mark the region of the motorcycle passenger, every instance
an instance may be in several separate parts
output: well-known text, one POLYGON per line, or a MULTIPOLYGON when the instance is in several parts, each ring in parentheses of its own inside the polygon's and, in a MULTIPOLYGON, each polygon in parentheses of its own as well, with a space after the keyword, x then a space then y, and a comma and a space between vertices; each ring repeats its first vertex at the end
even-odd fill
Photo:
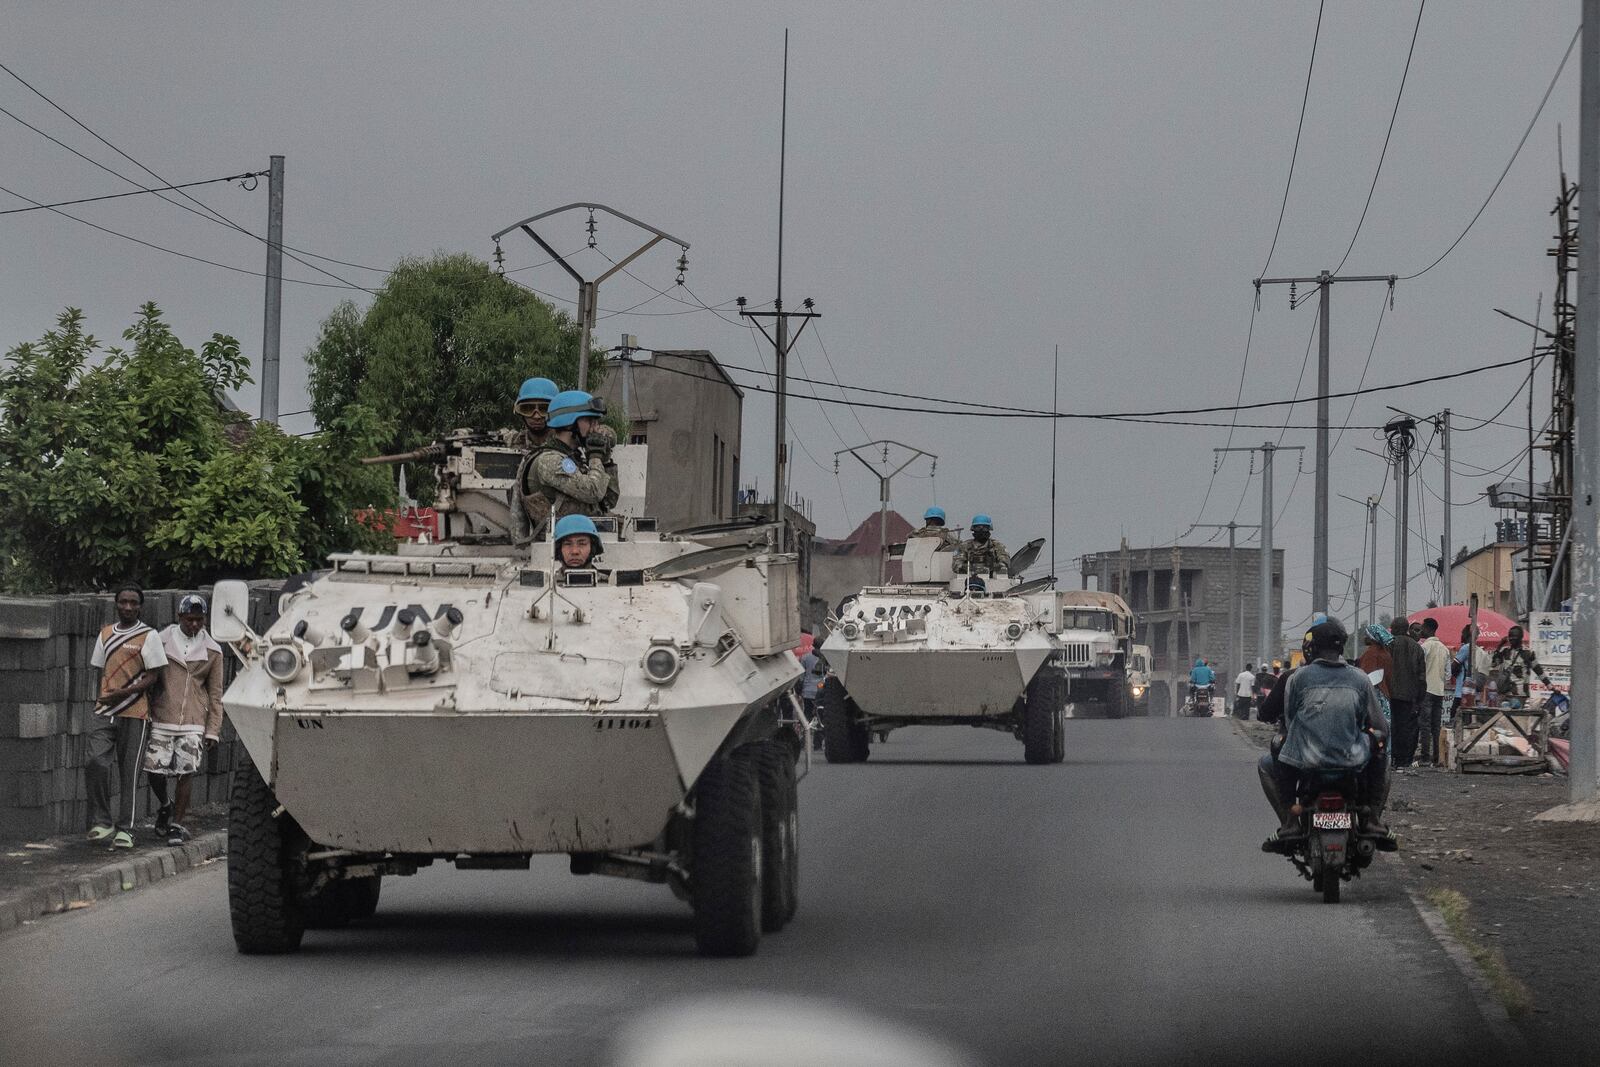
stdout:
POLYGON ((1344 661, 1342 653, 1349 636, 1337 620, 1328 620, 1307 630, 1303 646, 1306 664, 1284 675, 1260 711, 1261 721, 1282 722, 1282 741, 1259 762, 1260 779, 1268 799, 1280 819, 1280 828, 1262 845, 1264 851, 1283 851, 1301 835, 1295 801, 1300 774, 1326 770, 1347 770, 1359 773, 1365 807, 1363 833, 1378 838, 1379 847, 1390 851, 1396 847, 1393 835, 1381 820, 1390 787, 1386 748, 1389 732, 1375 688, 1361 669, 1344 661))
POLYGON ((924 512, 924 525, 913 531, 908 537, 938 537, 943 547, 959 548, 959 541, 946 526, 946 512, 938 506, 931 506, 924 512))
POLYGON ((973 516, 971 523, 972 538, 962 543, 958 550, 954 567, 955 573, 987 574, 990 578, 996 575, 1006 576, 1009 572, 1009 555, 1004 545, 992 537, 993 521, 987 514, 981 513, 973 516))
POLYGON ((594 569, 603 549, 597 528, 589 517, 582 515, 567 515, 557 521, 554 530, 553 551, 558 567, 563 570, 594 569))
POLYGON ((1196 658, 1194 665, 1190 673, 1190 695, 1191 703, 1201 699, 1205 702, 1206 714, 1210 715, 1210 702, 1211 694, 1215 681, 1215 673, 1203 658, 1196 658))

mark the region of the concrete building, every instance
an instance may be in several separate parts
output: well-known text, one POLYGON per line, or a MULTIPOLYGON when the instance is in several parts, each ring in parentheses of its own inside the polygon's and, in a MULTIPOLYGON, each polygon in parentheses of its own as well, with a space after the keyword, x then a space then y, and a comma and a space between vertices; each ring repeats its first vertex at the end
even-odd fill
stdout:
POLYGON ((666 531, 731 519, 735 516, 741 464, 742 393, 708 350, 637 352, 629 362, 614 364, 596 395, 605 398, 609 410, 624 414, 629 423, 629 443, 649 444, 645 514, 657 517, 666 531))
MULTIPOLYGON (((1236 548, 1232 562, 1228 546, 1168 546, 1134 549, 1123 543, 1120 549, 1084 555, 1081 565, 1083 587, 1121 594, 1136 615, 1136 642, 1152 647, 1154 672, 1166 680, 1173 695, 1184 692, 1188 671, 1196 657, 1206 657, 1222 680, 1231 679, 1246 662, 1258 662, 1260 548, 1236 548)), ((1282 657, 1283 549, 1273 549, 1269 631, 1275 640, 1270 655, 1282 657)))
POLYGON ((1526 551, 1525 543, 1514 541, 1496 541, 1456 559, 1452 565, 1452 589, 1456 603, 1468 603, 1472 595, 1477 594, 1480 607, 1491 609, 1511 618, 1518 618, 1526 610, 1518 594, 1523 591, 1516 580, 1521 562, 1520 554, 1526 551))

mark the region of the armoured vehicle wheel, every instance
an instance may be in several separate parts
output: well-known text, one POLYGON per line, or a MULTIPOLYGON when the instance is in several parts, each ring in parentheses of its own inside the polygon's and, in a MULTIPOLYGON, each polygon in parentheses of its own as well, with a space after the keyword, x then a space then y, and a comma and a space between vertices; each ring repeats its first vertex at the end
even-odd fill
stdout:
POLYGON ((697 781, 692 841, 691 891, 697 947, 702 955, 728 957, 753 955, 761 938, 764 896, 763 881, 762 814, 757 776, 750 760, 718 758, 707 766, 697 781))
POLYGON ((246 954, 290 953, 300 947, 306 920, 296 893, 297 863, 295 853, 303 847, 304 836, 287 816, 274 819, 275 797, 252 763, 247 762, 235 771, 230 804, 228 843, 228 876, 230 919, 237 949, 246 954))
POLYGON ((1110 688, 1109 695, 1105 706, 1107 719, 1122 719, 1128 714, 1128 697, 1125 686, 1118 685, 1110 688))
POLYGON ((798 801, 794 756, 782 741, 768 740, 753 746, 761 797, 763 836, 763 892, 762 930, 774 934, 782 929, 796 912, 798 904, 798 801))
POLYGON ((1030 683, 1022 703, 1023 735, 1026 762, 1033 764, 1057 763, 1064 759, 1063 718, 1064 711, 1059 687, 1054 676, 1041 670, 1030 683))
POLYGON ((870 751, 869 735, 866 727, 851 715, 848 696, 842 684, 831 678, 820 688, 818 700, 819 713, 823 723, 824 753, 829 763, 852 763, 866 760, 870 751))

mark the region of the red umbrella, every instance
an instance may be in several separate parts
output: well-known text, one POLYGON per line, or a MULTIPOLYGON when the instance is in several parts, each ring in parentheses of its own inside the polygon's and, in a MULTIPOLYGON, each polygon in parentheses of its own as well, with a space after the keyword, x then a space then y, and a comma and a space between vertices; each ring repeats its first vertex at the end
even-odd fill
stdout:
POLYGON ((800 641, 793 651, 797 657, 802 657, 813 650, 814 644, 814 638, 812 634, 802 632, 800 636, 800 641))
MULTIPOLYGON (((1412 612, 1407 618, 1409 622, 1419 623, 1427 618, 1433 618, 1439 623, 1439 638, 1453 649, 1459 642, 1459 635, 1469 622, 1469 609, 1467 605, 1454 604, 1412 612)), ((1516 623, 1511 619, 1495 611, 1480 607, 1477 616, 1479 646, 1492 651, 1516 623)))

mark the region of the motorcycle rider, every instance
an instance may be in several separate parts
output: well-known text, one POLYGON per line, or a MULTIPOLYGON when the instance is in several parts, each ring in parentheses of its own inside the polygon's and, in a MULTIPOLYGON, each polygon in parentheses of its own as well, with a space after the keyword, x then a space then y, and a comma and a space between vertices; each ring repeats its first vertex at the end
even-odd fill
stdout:
POLYGON ((962 543, 957 552, 954 570, 958 574, 970 572, 975 575, 986 572, 990 578, 998 574, 1005 577, 1009 572, 1009 555, 1004 545, 992 537, 993 521, 987 514, 980 513, 973 516, 971 523, 972 538, 962 543))
POLYGON ((941 541, 941 545, 958 549, 960 542, 946 526, 946 513, 941 507, 931 506, 924 512, 924 525, 913 531, 908 537, 938 537, 941 541))
POLYGON ((1207 704, 1207 714, 1210 713, 1209 701, 1212 688, 1215 682, 1215 673, 1203 658, 1197 657, 1190 673, 1190 698, 1193 702, 1202 691, 1207 704))
POLYGON ((1274 740, 1271 752, 1259 760, 1258 773, 1265 794, 1280 820, 1280 828, 1262 844, 1263 851, 1283 852, 1301 835, 1296 800, 1299 775, 1304 772, 1343 769, 1359 772, 1364 804, 1363 835, 1377 838, 1378 847, 1393 852, 1397 840, 1381 819, 1390 786, 1387 749, 1389 731, 1373 684, 1361 669, 1344 661, 1342 652, 1349 637, 1338 620, 1327 620, 1306 631, 1303 646, 1306 664, 1283 675, 1258 712, 1261 721, 1280 723, 1280 737, 1274 740))

